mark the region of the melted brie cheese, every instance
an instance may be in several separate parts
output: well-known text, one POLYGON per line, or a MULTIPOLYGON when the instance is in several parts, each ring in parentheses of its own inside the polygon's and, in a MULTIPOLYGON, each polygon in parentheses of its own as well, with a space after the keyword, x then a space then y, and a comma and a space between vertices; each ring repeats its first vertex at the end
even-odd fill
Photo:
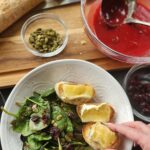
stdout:
POLYGON ((74 98, 75 97, 81 97, 90 98, 94 95, 94 91, 92 87, 88 85, 74 84, 65 84, 62 86, 63 92, 63 96, 66 97, 74 98))
POLYGON ((81 113, 80 115, 83 122, 92 122, 90 121, 95 122, 99 121, 102 122, 106 122, 110 121, 111 117, 113 113, 113 108, 112 110, 111 106, 106 103, 102 103, 100 104, 83 104, 81 108, 81 113))
POLYGON ((91 141, 96 143, 100 147, 103 149, 108 148, 115 143, 116 140, 117 142, 117 138, 118 138, 115 132, 112 132, 109 128, 104 125, 102 125, 102 124, 98 122, 92 126, 91 131, 90 137, 91 141))

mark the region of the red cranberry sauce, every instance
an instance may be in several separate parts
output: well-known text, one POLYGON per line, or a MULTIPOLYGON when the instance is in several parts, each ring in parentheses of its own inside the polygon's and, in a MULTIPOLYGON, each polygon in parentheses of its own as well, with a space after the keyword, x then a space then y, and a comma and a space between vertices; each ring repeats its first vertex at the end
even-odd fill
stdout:
POLYGON ((150 68, 148 69, 141 69, 133 74, 130 79, 127 85, 127 93, 131 102, 131 105, 139 112, 143 115, 148 116, 146 117, 150 117, 150 68))

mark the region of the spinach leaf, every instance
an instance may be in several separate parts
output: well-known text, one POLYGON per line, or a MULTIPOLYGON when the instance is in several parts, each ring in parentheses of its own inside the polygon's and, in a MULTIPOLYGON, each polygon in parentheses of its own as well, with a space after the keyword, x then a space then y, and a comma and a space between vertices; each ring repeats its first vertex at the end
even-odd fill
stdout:
POLYGON ((34 91, 33 93, 33 97, 37 97, 37 98, 41 96, 42 95, 38 92, 34 91))
POLYGON ((27 136, 33 133, 33 132, 29 127, 29 123, 30 115, 32 114, 32 110, 31 106, 32 107, 31 103, 26 101, 20 108, 16 115, 16 118, 12 121, 11 125, 12 123, 12 126, 13 130, 17 132, 22 134, 23 136, 27 136))
POLYGON ((41 97, 41 96, 37 94, 36 96, 32 96, 26 99, 25 103, 21 106, 17 114, 15 115, 17 116, 15 120, 12 122, 13 130, 20 133, 24 136, 27 136, 35 132, 43 129, 47 127, 50 123, 50 108, 49 103, 42 98, 41 97), (35 120, 35 116, 39 118, 37 123, 37 120, 35 120))
POLYGON ((61 107, 56 104, 53 104, 52 107, 52 120, 54 120, 54 125, 58 126, 56 127, 59 128, 61 131, 64 130, 67 132, 73 132, 73 125, 69 118, 61 107))
POLYGON ((25 118, 29 118, 33 111, 32 110, 32 103, 27 101, 25 101, 18 111, 17 114, 16 114, 18 119, 22 119, 23 120, 25 118))
POLYGON ((30 104, 30 103, 25 102, 20 108, 18 112, 16 113, 18 114, 14 114, 10 112, 9 112, 3 108, 1 108, 4 112, 13 117, 15 117, 15 119, 11 122, 13 130, 17 132, 23 134, 21 135, 27 136, 33 133, 30 129, 29 126, 29 119, 31 112, 32 114, 32 110, 30 104))
POLYGON ((64 112, 58 105, 53 105, 52 108, 52 121, 53 119, 55 124, 53 124, 57 126, 57 129, 58 127, 61 131, 64 130, 66 128, 67 124, 66 125, 67 119, 66 114, 64 112), (58 119, 59 116, 62 116, 61 119, 58 119))
POLYGON ((47 127, 50 123, 51 122, 50 117, 50 106, 48 101, 44 101, 41 97, 37 97, 39 98, 32 99, 32 102, 38 105, 36 109, 37 109, 36 112, 31 115, 29 123, 29 126, 32 131, 39 131, 47 127))
POLYGON ((32 131, 39 131, 47 127, 50 123, 50 113, 48 112, 43 112, 42 114, 40 113, 35 113, 31 115, 31 118, 29 122, 29 126, 32 131), (34 118, 39 118, 37 119, 34 118))
POLYGON ((48 97, 54 94, 55 92, 54 88, 49 88, 49 89, 41 93, 41 97, 43 98, 48 97))
POLYGON ((44 100, 40 97, 33 97, 33 96, 29 98, 26 98, 26 100, 32 102, 32 103, 44 108, 45 108, 46 105, 44 100))
POLYGON ((29 127, 29 121, 27 120, 23 120, 21 121, 17 119, 13 121, 12 122, 12 126, 13 130, 17 132, 22 134, 23 136, 27 136, 33 133, 33 132, 29 127))
POLYGON ((68 117, 71 113, 75 115, 76 115, 75 108, 74 106, 69 104, 63 103, 61 103, 62 108, 65 112, 68 117))
POLYGON ((68 117, 67 120, 67 125, 66 132, 73 132, 73 125, 70 119, 68 117))
POLYGON ((50 135, 44 132, 40 132, 40 133, 33 134, 29 136, 28 136, 26 144, 24 147, 24 149, 27 149, 27 146, 29 150, 40 150, 40 149, 44 144, 45 146, 45 142, 48 143, 45 141, 50 141, 52 138, 50 135))

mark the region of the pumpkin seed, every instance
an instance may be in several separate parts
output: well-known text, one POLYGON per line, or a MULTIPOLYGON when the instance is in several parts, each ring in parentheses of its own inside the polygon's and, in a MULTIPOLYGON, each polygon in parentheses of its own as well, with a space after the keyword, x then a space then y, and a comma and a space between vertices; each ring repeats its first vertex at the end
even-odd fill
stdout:
POLYGON ((62 38, 59 33, 58 34, 55 30, 51 29, 46 29, 38 28, 38 29, 31 33, 29 38, 29 42, 34 49, 41 53, 53 52, 54 51, 62 45, 62 38))

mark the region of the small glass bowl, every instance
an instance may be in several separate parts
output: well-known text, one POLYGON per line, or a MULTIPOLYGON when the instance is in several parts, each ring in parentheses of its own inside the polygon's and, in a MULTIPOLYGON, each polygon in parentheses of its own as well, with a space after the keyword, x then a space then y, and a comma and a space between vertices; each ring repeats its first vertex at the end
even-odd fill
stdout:
POLYGON ((34 55, 42 57, 51 57, 56 55, 63 51, 67 44, 68 40, 68 33, 67 28, 63 20, 62 20, 57 16, 53 14, 47 13, 40 13, 33 16, 26 20, 26 21, 22 27, 21 32, 21 37, 24 44, 27 50, 33 54, 34 55), (39 28, 46 29, 50 29, 50 28, 54 30, 60 34, 60 35, 63 39, 63 43, 59 48, 52 52, 42 53, 39 52, 35 49, 32 46, 29 42, 29 38, 30 34, 39 28))
MULTIPOLYGON (((137 65, 134 66, 130 69, 125 77, 124 81, 123 86, 128 96, 132 106, 134 115, 144 121, 149 122, 150 122, 150 114, 148 115, 144 115, 146 114, 142 113, 143 111, 143 109, 148 106, 144 105, 147 103, 150 103, 150 65, 148 62, 147 64, 143 64, 137 65), (146 102, 145 96, 147 92, 148 94, 148 102, 146 102), (136 103, 133 99, 133 96, 135 100, 135 95, 136 97, 136 103), (143 95, 144 93, 144 97, 140 97, 143 95), (141 108, 141 107, 141 105, 143 105, 142 107, 145 107, 143 108, 141 108), (140 90, 140 95, 139 93, 140 90)), ((149 107, 148 109, 150 109, 149 107)))

